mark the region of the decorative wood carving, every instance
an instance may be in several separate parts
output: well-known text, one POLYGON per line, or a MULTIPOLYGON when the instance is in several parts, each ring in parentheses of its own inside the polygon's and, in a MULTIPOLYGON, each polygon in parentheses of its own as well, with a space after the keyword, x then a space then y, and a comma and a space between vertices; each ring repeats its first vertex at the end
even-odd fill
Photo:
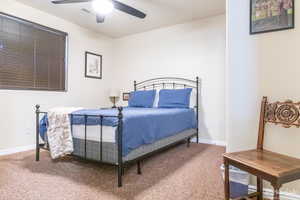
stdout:
POLYGON ((282 126, 289 129, 291 126, 295 126, 299 128, 300 128, 300 102, 296 103, 290 100, 286 100, 288 101, 282 102, 269 103, 266 105, 265 114, 265 122, 267 122, 284 125, 282 126))

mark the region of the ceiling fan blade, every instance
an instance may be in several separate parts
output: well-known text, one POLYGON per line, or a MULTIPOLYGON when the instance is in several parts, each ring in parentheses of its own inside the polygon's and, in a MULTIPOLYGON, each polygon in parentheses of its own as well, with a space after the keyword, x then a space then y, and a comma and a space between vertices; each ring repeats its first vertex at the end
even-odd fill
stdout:
POLYGON ((90 2, 93 0, 55 0, 50 2, 53 2, 51 3, 58 4, 64 4, 75 3, 79 3, 90 2))
POLYGON ((105 16, 101 15, 98 15, 97 13, 96 18, 97 23, 104 23, 105 19, 105 16))
POLYGON ((142 19, 146 17, 146 14, 134 8, 127 5, 116 0, 112 0, 113 4, 114 4, 114 8, 124 12, 130 15, 140 18, 142 18, 142 19))
POLYGON ((91 14, 92 14, 92 11, 89 10, 85 8, 82 8, 81 10, 86 13, 91 14))

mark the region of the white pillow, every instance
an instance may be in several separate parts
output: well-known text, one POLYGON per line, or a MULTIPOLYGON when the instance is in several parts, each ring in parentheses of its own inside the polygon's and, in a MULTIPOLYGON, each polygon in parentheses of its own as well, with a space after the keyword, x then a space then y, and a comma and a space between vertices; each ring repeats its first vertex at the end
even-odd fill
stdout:
POLYGON ((162 89, 156 89, 156 93, 153 105, 153 108, 158 108, 159 96, 160 90, 162 89))
POLYGON ((193 89, 190 96, 190 103, 189 107, 191 108, 195 108, 197 104, 197 98, 196 100, 197 95, 197 91, 196 93, 195 89, 193 89))

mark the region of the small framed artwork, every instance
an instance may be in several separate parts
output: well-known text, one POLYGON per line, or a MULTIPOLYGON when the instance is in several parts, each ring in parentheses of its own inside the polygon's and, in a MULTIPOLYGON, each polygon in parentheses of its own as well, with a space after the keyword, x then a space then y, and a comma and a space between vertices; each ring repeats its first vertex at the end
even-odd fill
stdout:
POLYGON ((123 93, 123 101, 129 101, 130 95, 130 93, 123 93))
POLYGON ((293 29, 295 26, 295 5, 294 0, 250 0, 250 34, 266 33, 267 32, 277 31, 289 29, 293 29))
POLYGON ((85 52, 85 77, 98 79, 102 79, 102 56, 94 53, 89 52, 85 52))

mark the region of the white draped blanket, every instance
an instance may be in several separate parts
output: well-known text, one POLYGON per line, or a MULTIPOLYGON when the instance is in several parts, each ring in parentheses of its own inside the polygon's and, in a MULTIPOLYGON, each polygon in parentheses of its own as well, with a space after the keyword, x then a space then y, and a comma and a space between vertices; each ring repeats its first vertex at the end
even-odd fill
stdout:
POLYGON ((56 159, 58 158, 72 153, 74 149, 73 146, 73 142, 71 130, 71 126, 69 116, 69 114, 77 110, 79 110, 83 108, 67 107, 57 107, 59 108, 54 108, 49 110, 48 115, 48 128, 47 133, 49 146, 52 159, 56 159))

